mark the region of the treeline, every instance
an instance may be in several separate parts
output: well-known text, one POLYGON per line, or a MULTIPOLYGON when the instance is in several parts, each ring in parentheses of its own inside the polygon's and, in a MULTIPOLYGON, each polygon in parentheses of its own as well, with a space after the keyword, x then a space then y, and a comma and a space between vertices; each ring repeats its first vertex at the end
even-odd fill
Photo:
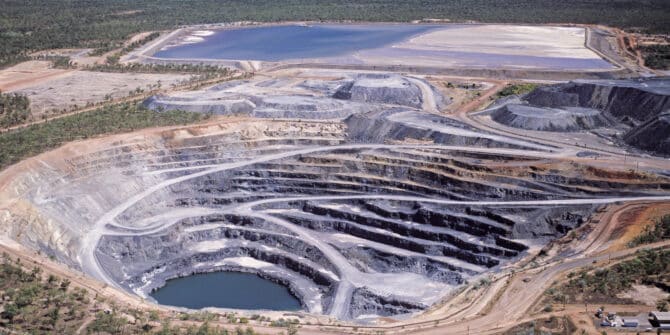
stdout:
MULTIPOLYGON (((0 259, 0 290, 2 294, 2 301, 0 311, 0 334, 74 334, 85 328, 87 334, 107 334, 116 335, 135 334, 158 335, 259 335, 253 328, 237 326, 234 330, 227 330, 219 326, 213 326, 209 323, 218 320, 218 315, 206 313, 194 313, 191 325, 172 326, 169 319, 162 318, 157 310, 146 311, 135 309, 115 307, 114 301, 107 301, 97 294, 92 294, 83 288, 74 286, 69 279, 60 277, 47 273, 35 264, 27 264, 19 259, 12 259, 4 252, 0 259), (84 325, 89 315, 95 316, 88 324, 84 325), (205 316, 204 320, 198 319, 198 314, 205 316), (133 322, 128 320, 132 316, 133 322)), ((287 328, 287 334, 295 335, 297 327, 287 328)))
POLYGON ((609 268, 601 269, 597 270, 592 273, 583 272, 571 279, 568 284, 568 287, 578 290, 583 288, 588 294, 588 291, 605 295, 614 295, 624 291, 629 288, 633 284, 647 284, 652 283, 657 276, 670 274, 670 251, 666 250, 656 251, 651 251, 647 250, 639 253, 634 259, 619 263, 609 268))
POLYGON ((3 293, 1 318, 0 323, 3 329, 9 329, 11 333, 31 333, 35 334, 58 333, 62 334, 75 332, 84 317, 90 302, 86 290, 79 288, 70 288, 70 281, 66 279, 61 279, 51 275, 47 276, 43 274, 41 268, 36 266, 30 270, 26 270, 21 263, 12 260, 5 254, 0 265, 0 289, 3 293))
POLYGON ((143 45, 151 41, 160 36, 160 32, 153 32, 145 37, 131 43, 125 46, 122 40, 118 41, 108 41, 107 45, 98 48, 91 52, 90 51, 90 55, 95 56, 99 56, 110 51, 123 47, 120 52, 113 56, 118 58, 118 57, 131 51, 138 47, 143 45))
POLYGON ((633 284, 640 284, 653 286, 657 283, 667 282, 670 271, 670 250, 643 250, 638 252, 634 258, 616 264, 610 267, 599 269, 587 269, 577 272, 568 273, 569 282, 549 289, 545 292, 553 303, 575 303, 579 302, 598 303, 612 302, 618 294, 630 289, 633 284))
POLYGON ((209 117, 207 114, 193 113, 178 111, 171 111, 159 113, 146 109, 141 104, 121 103, 121 104, 105 106, 96 110, 63 117, 11 131, 0 133, 0 170, 23 159, 57 147, 67 142, 75 140, 88 138, 99 135, 126 132, 147 127, 177 125, 188 124, 198 122, 209 117))
POLYGON ((83 67, 84 70, 100 72, 111 72, 122 73, 131 72, 154 73, 172 73, 203 74, 216 74, 220 76, 230 76, 233 72, 228 68, 214 65, 192 64, 152 64, 136 63, 120 64, 113 61, 109 61, 105 64, 94 64, 83 67))
POLYGON ((23 123, 30 117, 30 103, 28 97, 17 93, 5 94, 0 91, 0 127, 4 128, 23 123))
POLYGON ((628 247, 633 247, 644 244, 648 244, 662 241, 670 238, 670 214, 663 216, 659 219, 652 225, 646 226, 640 235, 636 236, 633 240, 628 243, 628 247))
POLYGON ((138 47, 143 45, 155 39, 161 34, 157 32, 153 32, 148 35, 138 40, 133 42, 126 46, 122 49, 122 53, 127 53, 133 50, 138 47))
POLYGON ((357 1, 345 0, 202 0, 198 1, 162 0, 3 0, 0 16, 0 67, 20 60, 32 51, 55 48, 74 47, 88 47, 101 50, 115 48, 133 33, 173 28, 180 25, 239 21, 328 20, 383 21, 408 21, 426 18, 439 18, 460 21, 474 20, 485 22, 525 23, 586 23, 603 24, 626 28, 638 28, 646 32, 665 33, 670 32, 670 0, 566 0, 562 1, 546 0, 521 1, 515 0, 386 0, 357 1))
POLYGON ((520 95, 528 93, 532 91, 538 87, 538 85, 533 83, 520 83, 518 84, 509 84, 502 89, 498 94, 499 97, 505 97, 513 95, 520 95))
POLYGON ((670 70, 670 45, 651 45, 649 46, 643 46, 639 48, 642 53, 644 57, 645 65, 650 68, 657 69, 666 70, 670 70))

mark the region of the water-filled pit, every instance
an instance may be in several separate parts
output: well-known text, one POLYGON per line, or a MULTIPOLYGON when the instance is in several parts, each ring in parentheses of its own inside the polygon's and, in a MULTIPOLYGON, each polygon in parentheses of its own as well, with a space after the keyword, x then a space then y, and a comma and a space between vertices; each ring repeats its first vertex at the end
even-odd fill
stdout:
POLYGON ((188 276, 167 281, 165 286, 154 291, 151 295, 157 302, 167 305, 197 309, 210 307, 257 310, 279 310, 292 311, 301 309, 300 301, 284 286, 254 274, 235 272, 214 272, 188 276))

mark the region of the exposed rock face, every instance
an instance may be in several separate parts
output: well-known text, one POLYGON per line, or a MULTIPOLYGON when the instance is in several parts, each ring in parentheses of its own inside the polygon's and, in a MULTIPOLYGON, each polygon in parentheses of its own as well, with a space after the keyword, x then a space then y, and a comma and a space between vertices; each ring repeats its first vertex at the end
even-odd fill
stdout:
MULTIPOLYGON (((103 281, 144 297, 173 277, 222 270, 253 272, 288 286, 307 310, 347 320, 420 312, 465 283, 476 280, 524 256, 529 245, 544 244, 586 221, 600 198, 668 194, 670 178, 662 176, 617 175, 616 181, 604 178, 610 171, 574 163, 568 167, 552 158, 559 148, 531 141, 489 133, 450 118, 416 108, 440 106, 439 98, 416 99, 415 93, 428 98, 433 89, 414 77, 385 77, 368 76, 319 81, 271 80, 226 83, 204 90, 148 99, 150 108, 189 108, 196 112, 247 113, 265 118, 229 118, 203 125, 151 130, 74 143, 0 173, 0 202, 3 234, 74 266, 103 281), (350 100, 333 99, 331 95, 347 93, 350 100), (281 91, 286 85, 301 94, 281 91)), ((659 131, 668 121, 660 118, 643 133, 659 131)), ((597 118, 599 113, 572 106, 570 110, 597 118)))
POLYGON ((611 122, 602 116, 600 111, 581 107, 563 107, 563 109, 509 104, 497 109, 491 114, 492 119, 500 123, 517 128, 542 131, 558 131, 562 132, 587 130, 596 128, 609 126, 611 122))
POLYGON ((596 81, 579 81, 547 87, 542 87, 528 94, 524 99, 531 105, 547 107, 581 107, 598 109, 618 119, 627 117, 640 122, 644 122, 670 109, 670 79, 666 78, 651 79, 596 81))
POLYGON ((624 137, 624 141, 630 145, 645 150, 670 155, 670 113, 666 113, 655 117, 628 132, 624 137))
POLYGON ((249 94, 232 94, 217 91, 213 93, 209 92, 190 97, 166 96, 153 96, 144 101, 144 105, 150 109, 158 111, 181 110, 199 113, 210 113, 218 115, 245 115, 263 118, 293 118, 316 119, 341 119, 354 113, 365 112, 379 108, 372 105, 359 104, 354 102, 345 102, 329 98, 319 97, 283 95, 257 96, 249 94))
POLYGON ((534 130, 555 131, 574 131, 587 130, 602 127, 615 127, 627 129, 621 136, 627 144, 637 148, 663 155, 670 154, 667 143, 670 139, 670 132, 663 131, 666 127, 666 116, 660 116, 670 111, 670 78, 654 78, 650 79, 624 80, 580 80, 569 83, 540 87, 523 97, 522 103, 509 103, 498 108, 490 114, 495 121, 514 127, 534 130))
MULTIPOLYGON (((551 107, 555 108, 566 107, 575 107, 580 106, 579 101, 579 94, 574 92, 566 91, 566 85, 552 85, 550 86, 539 87, 527 94, 523 99, 533 106, 551 107)), ((575 85, 570 83, 571 87, 575 85)))
POLYGON ((365 289, 356 289, 352 295, 352 305, 349 311, 351 319, 352 318, 386 316, 391 316, 405 314, 422 311, 428 307, 420 304, 414 304, 396 300, 391 297, 385 297, 377 295, 365 289))
POLYGON ((180 110, 201 113, 210 113, 220 115, 247 115, 262 118, 342 119, 351 115, 384 109, 388 105, 394 105, 421 108, 423 104, 423 93, 418 85, 422 85, 427 90, 438 107, 446 105, 444 97, 428 83, 420 79, 394 75, 367 75, 356 75, 340 80, 306 80, 298 83, 288 82, 283 80, 247 81, 237 81, 220 84, 201 91, 175 93, 170 95, 154 96, 144 101, 144 106, 157 111, 180 110), (297 94, 280 94, 288 85, 296 90, 297 94))
POLYGON ((244 98, 212 101, 204 101, 197 99, 190 100, 184 99, 170 98, 163 96, 153 96, 144 101, 144 106, 151 109, 160 111, 179 110, 200 113, 209 113, 217 115, 243 114, 250 115, 257 106, 248 99, 244 98))
POLYGON ((392 104, 420 108, 423 102, 420 88, 415 84, 406 78, 399 75, 379 74, 365 74, 357 77, 356 79, 341 86, 333 96, 336 99, 350 100, 359 102, 392 104))
POLYGON ((437 117, 425 119, 426 113, 399 111, 380 114, 394 126, 375 135, 337 121, 229 121, 196 129, 161 130, 124 140, 116 138, 94 151, 85 143, 75 143, 28 167, 3 190, 2 200, 14 197, 6 192, 20 192, 23 201, 12 204, 3 225, 6 234, 75 266, 92 275, 144 297, 171 278, 202 272, 226 270, 254 272, 288 286, 310 312, 357 319, 411 313, 424 309, 459 286, 524 256, 528 241, 541 244, 562 235, 586 220, 595 207, 589 202, 565 205, 559 200, 622 195, 652 194, 670 189, 668 178, 643 180, 619 178, 617 182, 605 181, 596 173, 570 177, 557 170, 532 166, 537 159, 484 150, 486 145, 541 148, 531 142, 518 143, 479 132, 464 125, 437 117), (383 144, 388 140, 416 132, 413 136, 464 144, 479 136, 489 142, 470 142, 481 149, 430 144, 383 144), (533 201, 529 204, 505 205, 507 201, 533 201), (367 141, 347 144, 354 138, 367 141))
POLYGON ((385 110, 353 115, 344 120, 348 128, 347 134, 349 140, 364 143, 376 142, 412 140, 427 141, 448 145, 508 148, 531 148, 543 150, 551 149, 547 147, 534 147, 532 142, 526 141, 522 142, 512 140, 477 130, 468 125, 456 120, 428 113, 398 107, 385 110))

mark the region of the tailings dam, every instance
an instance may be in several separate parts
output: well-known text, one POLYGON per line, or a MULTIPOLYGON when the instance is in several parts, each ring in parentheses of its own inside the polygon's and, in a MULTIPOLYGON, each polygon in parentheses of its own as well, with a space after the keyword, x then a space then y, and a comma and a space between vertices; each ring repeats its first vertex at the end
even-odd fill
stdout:
POLYGON ((242 26, 209 26, 179 30, 136 53, 132 58, 151 63, 204 63, 247 67, 250 62, 256 67, 296 64, 315 64, 337 66, 350 66, 417 67, 473 69, 504 69, 550 71, 608 72, 620 69, 589 47, 590 41, 597 39, 603 45, 610 43, 605 38, 579 27, 570 27, 456 24, 305 24, 295 25, 242 26))

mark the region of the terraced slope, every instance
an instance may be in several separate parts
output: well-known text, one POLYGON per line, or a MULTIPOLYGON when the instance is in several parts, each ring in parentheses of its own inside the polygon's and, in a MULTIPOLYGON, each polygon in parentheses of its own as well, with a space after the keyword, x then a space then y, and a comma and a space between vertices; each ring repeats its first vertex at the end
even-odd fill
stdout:
POLYGON ((667 116, 670 111, 670 78, 664 77, 625 80, 578 80, 571 82, 540 87, 529 93, 520 100, 511 100, 491 111, 491 116, 496 122, 518 128, 543 131, 564 132, 586 131, 598 128, 605 129, 604 136, 618 143, 659 155, 670 155, 670 134, 667 130, 667 116))
MULTIPOLYGON (((407 101, 421 101, 421 108, 373 100, 367 108, 338 119, 323 120, 317 112, 312 119, 223 118, 209 124, 184 128, 157 129, 74 143, 8 169, 0 177, 4 235, 53 256, 105 282, 144 297, 171 278, 201 272, 228 270, 254 272, 289 286, 309 312, 331 315, 341 319, 358 319, 414 313, 425 309, 464 283, 474 281, 523 257, 530 248, 537 248, 584 222, 602 204, 639 199, 669 199, 670 178, 650 173, 621 172, 578 163, 572 150, 490 133, 428 111, 436 108, 435 93, 413 80, 405 79, 417 96, 407 101)), ((301 82, 301 87, 317 87, 311 93, 325 104, 331 102, 329 85, 301 82)))

